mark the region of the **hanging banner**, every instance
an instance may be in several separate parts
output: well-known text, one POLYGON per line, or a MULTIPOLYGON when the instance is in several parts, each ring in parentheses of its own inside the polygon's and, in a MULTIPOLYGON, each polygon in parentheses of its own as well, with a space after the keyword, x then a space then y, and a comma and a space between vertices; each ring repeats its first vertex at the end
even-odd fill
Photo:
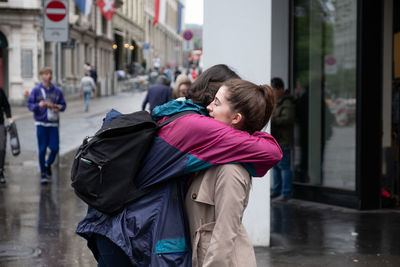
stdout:
POLYGON ((81 11, 81 12, 84 16, 88 16, 90 13, 92 5, 92 0, 74 0, 75 4, 78 6, 81 11))
POLYGON ((96 3, 100 10, 106 20, 111 20, 113 16, 115 13, 114 0, 98 0, 96 3))

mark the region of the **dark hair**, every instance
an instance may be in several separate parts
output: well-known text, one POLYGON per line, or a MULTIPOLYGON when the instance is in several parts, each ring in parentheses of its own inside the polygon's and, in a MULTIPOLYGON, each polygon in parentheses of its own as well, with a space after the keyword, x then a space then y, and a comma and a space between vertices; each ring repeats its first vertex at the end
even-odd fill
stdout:
POLYGON ((271 79, 271 85, 273 88, 280 89, 284 89, 284 83, 282 79, 278 77, 275 77, 271 79))
POLYGON ((233 111, 241 113, 244 119, 241 130, 246 131, 252 134, 253 132, 261 130, 268 122, 274 109, 275 99, 273 91, 271 87, 267 85, 257 85, 248 81, 237 79, 230 79, 222 84, 227 87, 227 93, 226 98, 230 106, 233 111))
POLYGON ((222 83, 228 80, 233 78, 240 79, 240 77, 231 69, 227 65, 223 64, 219 64, 211 67, 206 70, 200 75, 196 79, 189 88, 187 94, 187 98, 191 99, 195 103, 201 105, 205 107, 212 102, 218 90, 222 83))
POLYGON ((159 75, 156 79, 156 83, 155 81, 156 84, 160 84, 164 85, 169 86, 170 83, 167 76, 163 75, 159 75))

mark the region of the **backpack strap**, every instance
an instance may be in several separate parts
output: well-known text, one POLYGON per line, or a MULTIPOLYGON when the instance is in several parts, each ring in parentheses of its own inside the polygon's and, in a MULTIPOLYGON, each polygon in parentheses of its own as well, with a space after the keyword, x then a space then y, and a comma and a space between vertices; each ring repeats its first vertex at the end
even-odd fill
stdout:
POLYGON ((175 114, 164 121, 158 125, 158 128, 160 128, 168 124, 174 120, 185 115, 190 114, 201 114, 197 111, 193 110, 187 110, 175 114))
MULTIPOLYGON (((159 188, 160 188, 166 184, 170 180, 166 181, 155 184, 143 189, 139 189, 134 186, 135 187, 134 189, 127 197, 125 204, 128 204, 142 197, 159 188)), ((190 114, 200 114, 199 112, 192 110, 186 110, 188 111, 184 111, 177 113, 170 117, 166 120, 158 125, 158 129, 168 124, 174 120, 185 115, 190 114)))

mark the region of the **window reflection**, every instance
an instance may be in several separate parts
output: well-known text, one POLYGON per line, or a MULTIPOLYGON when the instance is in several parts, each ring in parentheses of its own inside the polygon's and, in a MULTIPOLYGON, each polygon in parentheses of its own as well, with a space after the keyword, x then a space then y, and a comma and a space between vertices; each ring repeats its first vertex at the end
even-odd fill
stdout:
POLYGON ((356 39, 357 11, 356 0, 299 0, 294 2, 293 49, 293 92, 296 102, 295 153, 294 152, 295 176, 294 181, 316 185, 355 190, 355 131, 356 97, 356 39))

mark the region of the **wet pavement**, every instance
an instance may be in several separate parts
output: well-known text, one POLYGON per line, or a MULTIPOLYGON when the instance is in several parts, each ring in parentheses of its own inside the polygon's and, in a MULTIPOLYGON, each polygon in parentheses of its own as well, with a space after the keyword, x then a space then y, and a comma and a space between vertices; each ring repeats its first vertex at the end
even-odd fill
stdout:
POLYGON ((298 200, 292 200, 285 202, 273 201, 271 205, 271 248, 256 248, 256 253, 259 266, 272 266, 276 267, 293 266, 400 266, 400 210, 359 211, 340 207, 298 200))
MULTIPOLYGON (((59 168, 54 168, 54 180, 52 184, 40 187, 36 153, 35 128, 30 114, 25 108, 14 107, 13 112, 16 119, 21 139, 22 153, 16 158, 7 153, 6 168, 7 185, 0 187, 0 266, 96 266, 96 263, 84 240, 75 234, 75 227, 86 212, 86 205, 75 196, 70 185, 70 167, 74 151, 85 136, 93 134, 101 124, 101 119, 110 108, 115 108, 125 113, 139 110, 141 102, 144 97, 144 92, 126 92, 116 96, 100 98, 92 100, 90 112, 84 114, 82 101, 70 101, 66 112, 62 115, 60 130, 61 140, 59 168)), ((400 266, 400 210, 384 210, 363 212, 339 207, 297 200, 291 200, 287 202, 271 202, 271 248, 255 248, 258 265, 262 267, 299 266, 400 266)))
POLYGON ((21 145, 21 154, 17 157, 13 157, 7 147, 5 171, 7 182, 5 186, 0 185, 0 266, 96 266, 96 263, 84 240, 75 234, 75 230, 77 223, 86 213, 87 206, 76 197, 70 185, 70 169, 74 152, 85 136, 93 135, 100 126, 105 113, 112 108, 116 109, 124 113, 134 112, 140 109, 145 93, 140 91, 122 93, 115 96, 92 99, 89 112, 85 114, 82 100, 67 101, 67 110, 61 114, 59 168, 53 165, 53 183, 45 186, 40 186, 37 158, 36 134, 32 114, 24 107, 12 107, 13 116, 17 124, 21 145))

